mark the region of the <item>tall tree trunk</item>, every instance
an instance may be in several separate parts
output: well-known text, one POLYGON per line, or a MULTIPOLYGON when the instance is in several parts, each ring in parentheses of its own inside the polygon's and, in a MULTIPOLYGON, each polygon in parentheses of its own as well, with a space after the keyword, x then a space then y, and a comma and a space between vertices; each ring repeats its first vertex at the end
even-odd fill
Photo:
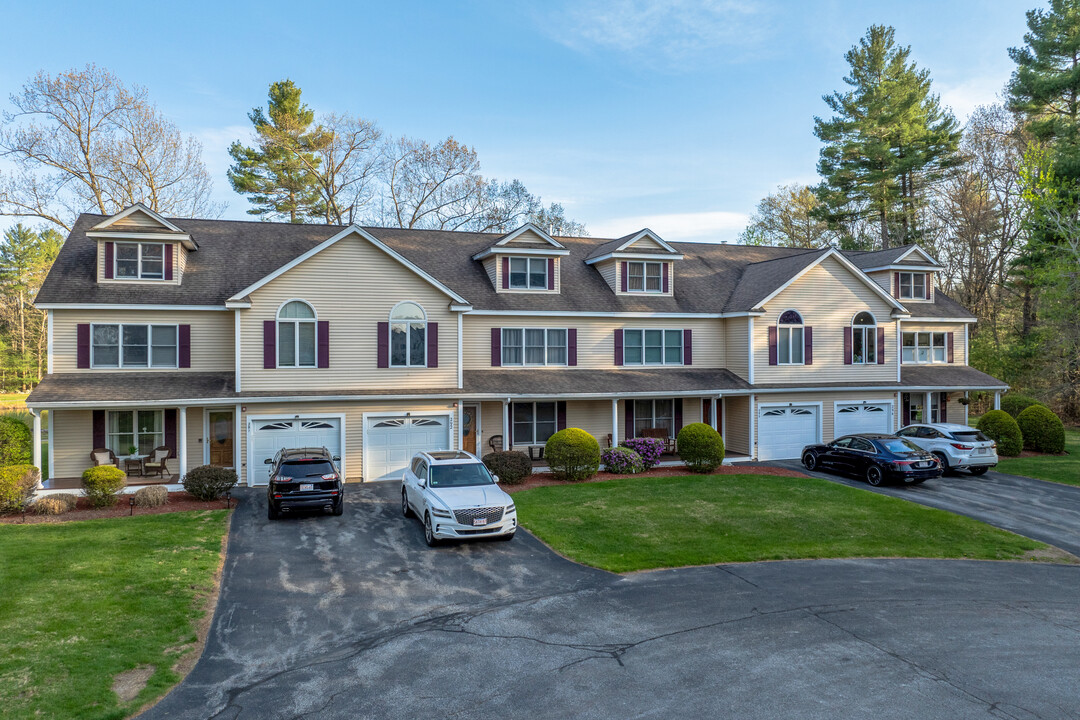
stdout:
POLYGON ((887 220, 887 213, 883 203, 879 211, 881 242, 881 249, 885 250, 889 249, 890 245, 887 220))

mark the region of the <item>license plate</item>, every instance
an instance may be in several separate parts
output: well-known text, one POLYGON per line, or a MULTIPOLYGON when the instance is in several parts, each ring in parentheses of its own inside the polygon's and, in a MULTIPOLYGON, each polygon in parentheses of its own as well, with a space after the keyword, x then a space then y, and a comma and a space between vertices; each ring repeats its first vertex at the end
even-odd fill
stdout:
POLYGON ((311 483, 307 483, 305 484, 301 484, 299 487, 300 491, 309 491, 313 490, 313 484, 311 483))
POLYGON ((475 526, 483 526, 488 524, 488 518, 475 518, 472 524, 475 526))
POLYGON ((974 454, 979 455, 983 455, 988 453, 988 449, 986 448, 980 448, 976 449, 974 454))
POLYGON ((927 461, 923 462, 917 462, 915 465, 916 467, 923 468, 931 467, 934 463, 933 461, 927 461))

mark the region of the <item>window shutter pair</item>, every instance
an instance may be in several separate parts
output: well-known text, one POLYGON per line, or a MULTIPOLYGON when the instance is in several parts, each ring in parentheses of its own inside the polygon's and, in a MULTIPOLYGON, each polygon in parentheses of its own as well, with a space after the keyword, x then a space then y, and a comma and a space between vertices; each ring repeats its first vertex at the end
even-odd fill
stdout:
MULTIPOLYGON (((263 369, 273 369, 277 367, 276 327, 276 320, 264 320, 263 356, 263 369)), ((329 334, 329 321, 318 321, 316 329, 317 361, 317 367, 321 369, 329 368, 330 351, 329 334)), ((384 335, 380 331, 380 338, 384 335)), ((378 367, 385 367, 381 363, 378 367)), ((381 326, 387 323, 380 323, 381 326)))
MULTIPOLYGON (((89 369, 91 365, 91 336, 89 323, 82 323, 77 325, 77 369, 89 369)), ((178 329, 178 368, 191 368, 191 324, 179 324, 178 329)))
MULTIPOLYGON (((778 365, 778 326, 768 326, 769 362, 770 367, 778 365)), ((813 326, 803 326, 804 358, 804 365, 813 365, 813 326)), ((846 328, 845 343, 849 349, 847 353, 847 362, 850 363, 850 328, 846 328)))
MULTIPOLYGON (((388 321, 379 321, 377 325, 377 368, 389 368, 389 342, 390 330, 388 321)), ((438 322, 428 322, 426 332, 426 367, 431 368, 438 368, 438 322)), ((319 321, 319 341, 320 345, 319 360, 319 367, 329 367, 329 331, 327 322, 325 330, 327 351, 324 355, 322 350, 323 338, 323 321, 319 321), (324 356, 326 359, 326 365, 322 364, 324 356)))

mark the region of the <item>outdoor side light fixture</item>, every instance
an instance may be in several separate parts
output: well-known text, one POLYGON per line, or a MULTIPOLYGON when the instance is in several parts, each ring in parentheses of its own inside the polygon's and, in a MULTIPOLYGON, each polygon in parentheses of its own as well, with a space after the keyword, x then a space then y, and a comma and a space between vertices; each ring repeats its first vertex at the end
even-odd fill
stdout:
POLYGON ((231 491, 226 491, 227 509, 231 509, 231 491))
POLYGON ((129 503, 130 511, 129 515, 133 517, 133 513, 135 505, 135 500, 134 496, 130 496, 132 497, 129 497, 129 503))

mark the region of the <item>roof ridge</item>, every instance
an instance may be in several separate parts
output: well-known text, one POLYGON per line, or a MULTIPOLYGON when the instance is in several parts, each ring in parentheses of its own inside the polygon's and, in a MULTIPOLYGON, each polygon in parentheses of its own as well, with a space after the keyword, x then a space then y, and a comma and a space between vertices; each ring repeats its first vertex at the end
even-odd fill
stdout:
POLYGON ((833 249, 830 247, 825 247, 826 248, 809 249, 804 252, 793 253, 789 255, 757 261, 749 263, 746 263, 746 267, 786 259, 796 258, 815 253, 823 253, 833 249))

